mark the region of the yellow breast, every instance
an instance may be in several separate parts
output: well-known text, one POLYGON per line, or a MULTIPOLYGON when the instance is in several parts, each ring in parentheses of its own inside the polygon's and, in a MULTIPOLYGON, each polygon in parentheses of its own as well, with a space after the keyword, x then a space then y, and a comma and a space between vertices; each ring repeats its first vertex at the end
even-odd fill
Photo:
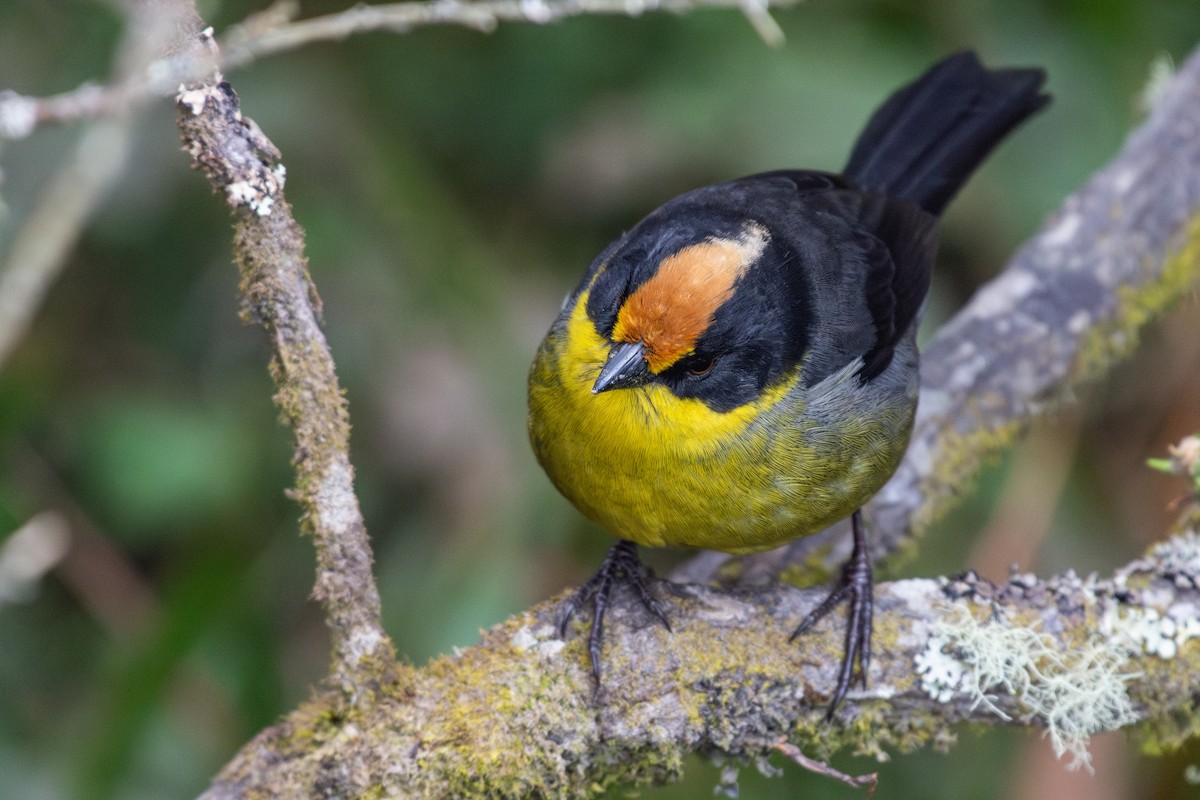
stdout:
POLYGON ((815 532, 850 514, 889 478, 906 446, 912 413, 911 407, 857 412, 852 408, 835 426, 806 414, 805 394, 797 371, 750 403, 726 412, 715 412, 699 400, 679 398, 661 383, 594 394, 590 390, 609 350, 586 315, 587 292, 579 297, 564 325, 555 326, 541 346, 530 375, 529 433, 538 460, 561 492, 585 514, 617 536, 650 546, 677 545, 740 552, 764 549, 815 532))

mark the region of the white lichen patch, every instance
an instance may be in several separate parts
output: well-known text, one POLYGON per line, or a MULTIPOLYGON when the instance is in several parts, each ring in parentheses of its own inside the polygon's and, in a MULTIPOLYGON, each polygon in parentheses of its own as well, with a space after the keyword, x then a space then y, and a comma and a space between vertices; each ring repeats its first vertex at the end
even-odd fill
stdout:
POLYGON ((511 637, 510 642, 513 648, 519 652, 532 652, 543 658, 549 659, 558 655, 565 646, 565 642, 559 638, 553 626, 547 625, 541 625, 535 629, 528 625, 524 625, 511 637))
POLYGON ((232 182, 225 187, 228 202, 233 206, 246 205, 260 217, 264 217, 270 214, 286 180, 286 170, 282 164, 277 164, 272 170, 253 173, 243 180, 232 182))
POLYGON ((1067 329, 1071 334, 1078 335, 1089 329, 1092 324, 1092 316, 1090 312, 1081 309, 1071 316, 1067 324, 1067 329))
POLYGON ((1160 577, 1170 581, 1179 589, 1200 588, 1200 537, 1192 529, 1170 538, 1153 546, 1144 558, 1129 564, 1129 571, 1140 571, 1151 570, 1160 577))
POLYGON ((1041 235, 1042 243, 1050 247, 1060 247, 1064 246, 1072 241, 1081 228, 1084 220, 1083 215, 1077 212, 1071 212, 1065 214, 1051 227, 1041 235))
POLYGON ((553 11, 544 0, 521 0, 520 5, 520 9, 522 14, 527 20, 536 24, 544 24, 550 21, 553 17, 553 11))
POLYGON ((952 641, 942 636, 930 637, 928 647, 917 655, 915 662, 916 673, 920 676, 922 690, 929 696, 940 703, 948 703, 960 692, 965 690, 965 680, 969 667, 948 652, 952 641))
POLYGON ((364 658, 375 654, 383 639, 381 632, 374 628, 365 626, 356 626, 347 640, 347 654, 352 665, 358 665, 364 658))
POLYGON ((1020 308, 1023 299, 1041 287, 1041 283, 1037 277, 1028 271, 1018 270, 1008 270, 995 279, 992 284, 993 291, 976 294, 963 313, 976 318, 986 318, 1000 316, 1010 313, 1015 308, 1020 308))
POLYGON ((340 456, 330 461, 326 470, 321 476, 316 492, 315 505, 318 511, 318 523, 322 529, 337 537, 343 535, 352 528, 362 524, 361 513, 353 487, 354 475, 352 467, 344 456, 340 456))
POLYGON ((1079 647, 1067 648, 1047 633, 997 617, 980 623, 963 604, 955 604, 939 619, 926 649, 917 658, 917 670, 922 676, 922 688, 939 702, 948 702, 962 692, 973 699, 973 707, 982 706, 1008 720, 1008 715, 996 705, 998 691, 1015 699, 1033 717, 1042 720, 1057 757, 1070 754, 1069 769, 1091 768, 1087 742, 1092 734, 1130 724, 1136 720, 1125 685, 1134 676, 1124 671, 1130 654, 1127 649, 1099 636, 1079 647))
POLYGON ((921 607, 930 605, 930 600, 940 591, 940 583, 936 580, 925 578, 910 578, 892 581, 889 585, 890 594, 895 597, 904 601, 906 605, 921 607))
POLYGON ((889 684, 870 685, 867 689, 852 690, 847 693, 847 697, 856 700, 881 700, 885 701, 890 700, 897 696, 898 692, 897 688, 893 685, 889 684))
POLYGON ((229 203, 234 206, 247 205, 259 216, 265 216, 269 215, 274 204, 273 189, 267 186, 265 181, 257 181, 253 183, 247 180, 233 182, 225 187, 229 203))
POLYGON ((206 84, 194 89, 188 89, 180 83, 176 98, 176 103, 187 108, 193 115, 199 115, 204 109, 209 97, 219 97, 220 90, 214 85, 206 84))
POLYGON ((238 181, 225 186, 227 197, 232 204, 239 205, 249 203, 256 197, 256 192, 248 181, 238 181))
POLYGON ((523 652, 531 648, 537 644, 537 640, 529 626, 523 626, 510 638, 510 643, 514 649, 523 652))
POLYGON ((1167 659, 1174 658, 1185 643, 1200 636, 1200 622, 1197 618, 1197 610, 1192 602, 1182 602, 1171 605, 1164 614, 1152 607, 1124 607, 1112 601, 1105 609, 1100 620, 1101 632, 1117 641, 1122 641, 1134 651, 1167 659))

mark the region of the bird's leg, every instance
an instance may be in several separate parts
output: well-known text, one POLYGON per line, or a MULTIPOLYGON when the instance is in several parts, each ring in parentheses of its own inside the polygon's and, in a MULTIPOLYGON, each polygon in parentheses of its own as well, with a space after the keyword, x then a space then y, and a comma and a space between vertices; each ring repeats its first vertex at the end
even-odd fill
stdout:
POLYGON ((851 517, 853 534, 853 551, 842 572, 839 582, 818 607, 809 613, 792 634, 792 640, 810 629, 834 608, 849 598, 850 607, 846 630, 843 657, 837 684, 826 716, 829 720, 853 683, 854 665, 858 661, 861 684, 865 690, 870 658, 870 644, 872 629, 873 597, 873 573, 866 540, 862 527, 861 510, 856 510, 851 517))
POLYGON ((636 543, 628 540, 621 540, 610 549, 597 573, 585 583, 560 607, 558 618, 560 636, 565 639, 567 626, 575 613, 590 600, 593 611, 593 617, 588 644, 591 667, 598 686, 600 681, 603 622, 610 600, 610 595, 615 582, 624 582, 633 588, 642 604, 670 631, 670 626, 665 610, 650 592, 637 551, 636 543))

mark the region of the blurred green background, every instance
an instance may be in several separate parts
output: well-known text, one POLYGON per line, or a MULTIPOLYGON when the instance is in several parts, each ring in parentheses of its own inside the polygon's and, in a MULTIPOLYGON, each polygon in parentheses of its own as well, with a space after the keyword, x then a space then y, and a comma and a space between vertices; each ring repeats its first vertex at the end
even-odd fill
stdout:
MULTIPOLYGON (((1137 101, 1157 58, 1181 60, 1200 39, 1200 9, 1193 0, 925 0, 812 0, 776 14, 788 44, 769 50, 735 11, 503 26, 492 35, 447 29, 368 35, 267 59, 229 74, 247 111, 283 151, 294 212, 308 231, 312 271, 324 300, 326 328, 352 408, 358 488, 374 544, 387 628, 413 663, 477 640, 479 630, 590 575, 610 542, 557 495, 530 456, 524 432, 524 380, 530 358, 565 293, 608 239, 662 201, 697 185, 784 166, 839 168, 860 125, 886 93, 953 49, 976 47, 988 63, 1044 65, 1056 102, 1006 145, 948 211, 927 330, 959 306, 1075 187, 1112 156, 1141 114, 1137 101)), ((86 232, 19 349, 0 372, 0 541, 30 520, 70 532, 70 551, 40 583, 0 602, 0 798, 160 798, 194 796, 245 740, 307 696, 328 665, 327 640, 310 592, 313 560, 284 491, 291 481, 289 435, 275 420, 263 332, 238 323, 227 211, 179 150, 171 103, 162 100, 141 115, 129 165, 86 232)), ((974 568, 1001 579, 1012 562, 1037 570, 1111 570, 1162 532, 1185 485, 1149 472, 1141 463, 1200 426, 1200 345, 1193 302, 1150 331, 1135 358, 1033 434, 982 478, 978 492, 890 574, 928 575, 974 568)), ((1068 775, 1037 734, 964 731, 950 755, 922 752, 879 764, 845 753, 834 764, 853 773, 880 769, 879 798, 1188 797, 1183 771, 1197 753, 1148 761, 1117 735, 1095 741, 1096 777, 1068 775)), ((0 87, 41 96, 107 77, 121 20, 103 2, 0 0, 0 87)), ((0 255, 80 132, 69 125, 3 145, 0 255)), ((860 793, 785 765, 781 779, 742 770, 742 798, 859 797, 860 793)), ((683 784, 640 792, 654 799, 710 797, 719 770, 695 759, 683 784)), ((219 32, 263 4, 203 2, 201 11, 219 32)), ((305 2, 305 16, 338 9, 342 3, 305 2)), ((653 555, 661 570, 685 554, 653 555)))

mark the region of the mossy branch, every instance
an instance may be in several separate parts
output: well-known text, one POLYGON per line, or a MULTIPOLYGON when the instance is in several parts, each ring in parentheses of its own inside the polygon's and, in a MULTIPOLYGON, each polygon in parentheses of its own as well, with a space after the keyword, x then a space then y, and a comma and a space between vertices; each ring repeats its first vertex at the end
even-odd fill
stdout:
MULTIPOLYGON (((292 495, 303 508, 302 527, 314 540, 317 558, 315 597, 322 603, 333 646, 332 679, 344 699, 354 703, 369 697, 379 681, 391 681, 403 672, 395 663, 395 651, 380 622, 380 600, 372 572, 372 553, 353 484, 353 470, 349 458, 349 414, 324 334, 319 325, 320 301, 310 277, 304 251, 304 234, 283 194, 285 175, 278 150, 254 123, 241 115, 237 95, 218 73, 211 78, 182 88, 177 101, 184 148, 232 210, 234 221, 234 259, 242 276, 239 288, 244 319, 262 325, 270 335, 273 353, 270 372, 276 387, 274 398, 284 420, 294 431, 297 485, 292 495)), ((212 39, 197 30, 197 40, 212 48, 212 39)))
POLYGON ((430 797, 581 798, 597 796, 606 786, 660 783, 679 777, 685 755, 699 751, 749 761, 769 756, 783 739, 818 757, 847 746, 866 755, 952 744, 955 723, 1026 725, 1045 729, 1060 748, 1084 759, 1087 736, 1099 730, 1135 726, 1150 749, 1173 747, 1196 732, 1197 719, 1184 713, 1200 687, 1200 624, 1194 615, 1200 601, 1200 539, 1187 532, 1103 581, 1081 580, 1070 574, 1044 581, 1022 575, 999 587, 969 576, 956 581, 908 580, 878 586, 876 644, 869 689, 852 693, 832 724, 822 719, 842 647, 839 626, 824 625, 796 646, 784 646, 788 633, 823 592, 774 585, 753 593, 730 593, 695 585, 658 584, 669 605, 675 631, 668 633, 628 596, 617 599, 607 631, 605 686, 594 699, 583 636, 560 641, 552 624, 555 602, 544 603, 489 630, 480 644, 431 662, 407 682, 382 687, 374 702, 342 715, 323 697, 313 700, 255 738, 215 781, 203 800, 255 797, 430 797))

